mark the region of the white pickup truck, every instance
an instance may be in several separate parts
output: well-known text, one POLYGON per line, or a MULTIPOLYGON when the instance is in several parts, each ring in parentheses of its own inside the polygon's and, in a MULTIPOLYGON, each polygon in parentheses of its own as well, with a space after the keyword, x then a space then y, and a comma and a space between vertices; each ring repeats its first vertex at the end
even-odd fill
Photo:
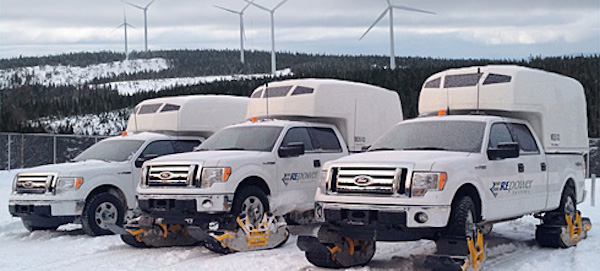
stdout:
POLYGON ((253 226, 263 218, 264 213, 283 215, 294 212, 312 211, 314 207, 314 195, 321 166, 325 162, 360 151, 392 126, 402 120, 402 111, 400 101, 396 92, 365 84, 328 79, 299 79, 276 82, 258 87, 251 96, 247 113, 248 122, 227 127, 216 133, 206 141, 194 152, 161 157, 144 164, 141 183, 137 190, 139 207, 143 214, 129 229, 129 233, 135 233, 136 240, 124 237, 123 241, 135 246, 157 246, 179 244, 175 241, 157 240, 156 236, 178 239, 188 225, 211 231, 235 229, 237 215, 244 214, 253 226))
POLYGON ((198 95, 162 98, 147 100, 137 105, 130 117, 127 130, 123 135, 102 140, 84 151, 69 163, 40 166, 24 170, 15 176, 12 193, 9 199, 9 210, 12 215, 21 218, 24 225, 29 231, 55 229, 61 225, 74 222, 82 224, 84 232, 90 235, 110 234, 106 224, 122 224, 127 211, 136 208, 135 189, 139 183, 142 163, 146 161, 163 155, 190 151, 211 134, 223 127, 244 120, 248 98, 224 96, 198 95))
POLYGON ((542 246, 563 247, 574 245, 577 240, 565 230, 565 214, 574 219, 576 215, 576 207, 585 197, 583 155, 588 152, 586 104, 582 85, 574 79, 539 70, 515 66, 485 66, 449 70, 432 75, 424 84, 420 95, 419 110, 422 117, 402 122, 378 139, 367 152, 332 161, 324 165, 315 201, 317 220, 323 222, 316 237, 307 236, 299 238, 298 245, 306 254, 307 259, 315 265, 325 267, 345 267, 367 263, 375 251, 375 241, 401 241, 427 239, 438 241, 438 252, 444 237, 458 237, 467 248, 466 236, 473 237, 478 228, 489 231, 493 223, 514 219, 533 213, 542 219, 542 225, 538 226, 536 239, 542 246))

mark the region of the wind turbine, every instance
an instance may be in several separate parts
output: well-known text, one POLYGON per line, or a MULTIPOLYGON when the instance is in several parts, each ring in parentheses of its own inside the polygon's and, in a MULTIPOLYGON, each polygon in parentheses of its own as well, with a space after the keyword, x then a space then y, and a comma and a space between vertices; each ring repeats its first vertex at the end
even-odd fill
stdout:
POLYGON ((275 77, 276 69, 275 43, 275 38, 274 17, 274 12, 286 2, 289 0, 283 0, 272 9, 268 9, 265 7, 257 4, 252 1, 244 0, 250 4, 255 6, 260 9, 264 10, 270 13, 271 25, 271 70, 273 77, 275 77))
POLYGON ((406 6, 398 5, 391 4, 391 0, 386 0, 389 6, 384 10, 370 27, 366 31, 359 39, 360 40, 385 16, 386 12, 389 13, 389 24, 390 46, 390 67, 393 71, 396 67, 395 59, 394 44, 394 40, 393 17, 393 10, 394 8, 402 10, 431 14, 435 15, 436 13, 428 11, 418 9, 406 6))
POLYGON ((115 30, 120 28, 123 27, 124 27, 124 32, 125 50, 126 60, 128 60, 129 53, 128 50, 128 46, 127 37, 128 39, 127 31, 127 27, 129 26, 133 28, 135 28, 134 26, 127 23, 126 19, 125 10, 123 13, 123 20, 124 20, 123 24, 122 24, 115 28, 115 30))
POLYGON ((122 0, 120 0, 124 3, 134 7, 142 10, 144 15, 144 35, 145 47, 145 51, 148 52, 148 47, 147 28, 147 12, 148 8, 152 3, 156 1, 157 0, 153 0, 150 2, 144 7, 138 5, 122 0))
POLYGON ((239 11, 235 11, 230 9, 215 5, 213 5, 217 8, 239 15, 240 27, 240 60, 243 65, 245 63, 244 54, 244 46, 245 32, 244 28, 243 15, 245 11, 250 5, 254 0, 251 1, 247 3, 245 7, 239 11))

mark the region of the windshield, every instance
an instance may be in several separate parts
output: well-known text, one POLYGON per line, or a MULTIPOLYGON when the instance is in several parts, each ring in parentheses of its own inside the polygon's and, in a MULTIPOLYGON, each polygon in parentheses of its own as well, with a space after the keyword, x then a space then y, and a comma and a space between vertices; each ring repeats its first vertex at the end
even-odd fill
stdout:
POLYGON ((386 150, 441 150, 463 152, 480 152, 481 146, 486 124, 484 122, 468 121, 431 121, 402 123, 396 126, 385 134, 373 144, 369 151, 386 150))
POLYGON ((130 160, 132 156, 140 147, 145 141, 139 140, 103 140, 93 145, 74 158, 73 161, 95 160, 112 161, 120 162, 130 160))
POLYGON ((263 151, 270 152, 273 148, 278 137, 283 127, 261 126, 252 127, 246 126, 238 127, 228 128, 221 130, 210 137, 198 147, 198 151, 211 150, 240 150, 263 151))

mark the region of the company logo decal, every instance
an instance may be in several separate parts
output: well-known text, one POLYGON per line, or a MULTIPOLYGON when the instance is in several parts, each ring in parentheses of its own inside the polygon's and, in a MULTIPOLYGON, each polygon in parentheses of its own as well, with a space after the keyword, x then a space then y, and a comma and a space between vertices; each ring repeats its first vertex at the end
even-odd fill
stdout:
POLYGON ((27 181, 22 184, 23 188, 27 188, 28 189, 33 188, 33 181, 27 181))
POLYGON ((316 181, 319 172, 317 171, 313 171, 315 172, 311 172, 289 173, 284 173, 284 175, 282 179, 281 178, 282 181, 286 186, 291 183, 311 183, 316 181))
POLYGON ((516 195, 529 194, 530 190, 533 180, 519 180, 515 181, 503 181, 493 182, 490 191, 496 198, 498 194, 503 193, 510 195, 516 195))
POLYGON ((374 179, 369 176, 364 175, 360 175, 354 178, 354 183, 359 186, 366 186, 370 185, 373 181, 373 180, 374 179))
POLYGON ((159 173, 159 178, 162 180, 167 180, 172 178, 173 176, 174 175, 170 172, 166 171, 159 173))

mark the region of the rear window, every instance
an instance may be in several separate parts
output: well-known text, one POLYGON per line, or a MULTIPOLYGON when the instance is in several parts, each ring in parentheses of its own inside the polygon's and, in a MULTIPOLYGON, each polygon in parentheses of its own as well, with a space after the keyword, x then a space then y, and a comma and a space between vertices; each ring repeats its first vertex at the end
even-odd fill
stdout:
POLYGON ((426 82, 424 86, 424 88, 440 88, 441 78, 437 78, 426 82))
POLYGON ((312 127, 310 130, 315 146, 315 149, 328 152, 341 152, 342 150, 341 146, 337 137, 334 131, 330 128, 312 127))
POLYGON ((156 103, 158 104, 150 104, 142 105, 139 110, 138 113, 139 114, 147 114, 156 113, 161 106, 163 104, 159 103, 156 103))
POLYGON ((312 94, 311 93, 315 92, 314 91, 314 89, 312 88, 300 86, 297 86, 294 90, 292 94, 290 95, 312 94))
POLYGON ((286 96, 288 92, 289 92, 292 86, 280 86, 278 87, 268 87, 266 88, 264 98, 282 97, 286 96))
POLYGON ((479 81, 479 80, 483 74, 481 73, 472 73, 470 74, 465 74, 449 75, 445 77, 444 84, 444 88, 450 88, 463 87, 476 86, 479 81))
POLYGON ((531 153, 539 153, 539 150, 532 134, 526 125, 522 124, 518 124, 512 123, 510 126, 515 136, 522 152, 531 153))
POLYGON ((181 106, 172 104, 167 104, 161 109, 160 113, 161 112, 177 111, 181 108, 179 107, 181 106))
POLYGON ((495 84, 502 83, 509 83, 511 80, 511 76, 496 74, 490 73, 486 78, 483 83, 483 85, 495 84))
POLYGON ((259 90, 254 92, 251 96, 251 98, 260 98, 263 92, 263 89, 261 89, 259 90))

